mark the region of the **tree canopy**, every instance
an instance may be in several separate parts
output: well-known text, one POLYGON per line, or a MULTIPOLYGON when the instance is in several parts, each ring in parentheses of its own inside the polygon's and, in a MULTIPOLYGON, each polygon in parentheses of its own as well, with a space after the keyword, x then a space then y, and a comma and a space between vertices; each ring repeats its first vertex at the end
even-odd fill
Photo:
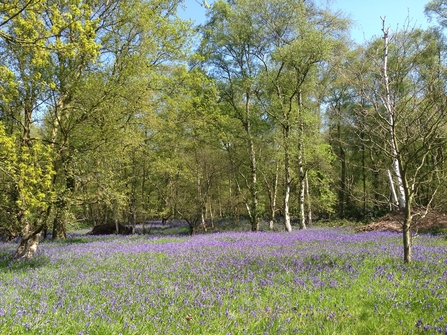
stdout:
POLYGON ((260 220, 268 220, 272 229, 279 223, 288 231, 293 230, 293 218, 297 219, 297 228, 304 229, 314 220, 341 218, 366 222, 399 207, 407 213, 404 228, 410 231, 414 208, 446 210, 445 163, 446 105, 446 1, 434 0, 426 5, 426 15, 437 21, 437 26, 426 30, 406 26, 394 32, 378 19, 377 28, 384 36, 357 46, 349 38, 350 21, 313 1, 293 0, 246 1, 216 1, 206 6, 207 18, 203 25, 196 26, 176 15, 182 0, 128 0, 115 2, 103 0, 14 0, 0 5, 0 233, 12 237, 22 235, 22 245, 16 257, 30 257, 37 246, 41 233, 51 230, 53 239, 64 239, 69 226, 81 221, 93 225, 115 221, 133 225, 151 219, 176 218, 188 222, 192 234, 199 228, 207 229, 218 218, 239 218, 257 232, 260 220))

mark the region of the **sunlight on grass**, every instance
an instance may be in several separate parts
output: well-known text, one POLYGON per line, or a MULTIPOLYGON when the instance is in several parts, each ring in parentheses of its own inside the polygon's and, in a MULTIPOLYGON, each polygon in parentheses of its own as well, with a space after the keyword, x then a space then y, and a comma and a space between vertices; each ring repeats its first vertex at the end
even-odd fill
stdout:
POLYGON ((414 247, 414 264, 406 265, 401 262, 401 235, 389 233, 369 233, 355 234, 346 229, 333 229, 314 229, 290 233, 218 233, 191 237, 167 236, 160 237, 140 235, 93 238, 89 236, 72 238, 72 243, 43 242, 37 259, 27 262, 13 262, 10 256, 14 246, 10 243, 0 244, 0 291, 0 334, 307 334, 444 334, 446 330, 447 242, 441 237, 419 236, 414 247))

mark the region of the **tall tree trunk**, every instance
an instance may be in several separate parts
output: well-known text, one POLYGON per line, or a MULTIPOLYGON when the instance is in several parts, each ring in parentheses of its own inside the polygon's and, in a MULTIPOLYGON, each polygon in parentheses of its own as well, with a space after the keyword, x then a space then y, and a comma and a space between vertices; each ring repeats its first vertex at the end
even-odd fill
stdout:
POLYGON ((205 232, 207 231, 206 220, 206 204, 202 190, 202 186, 199 168, 197 165, 196 175, 197 185, 197 199, 199 203, 200 210, 200 223, 205 232))
POLYGON ((54 109, 54 119, 52 123, 51 140, 51 147, 58 152, 59 156, 55 161, 54 167, 56 174, 53 180, 53 188, 58 190, 56 200, 53 205, 55 212, 55 217, 53 221, 53 228, 52 239, 57 240, 66 239, 66 220, 70 209, 69 202, 75 187, 75 180, 70 170, 71 154, 68 149, 68 134, 61 131, 65 120, 68 120, 70 114, 69 109, 70 96, 66 94, 62 94, 58 99, 54 109), (56 184, 58 180, 58 174, 62 185, 62 187, 58 187, 56 184), (56 143, 59 143, 59 147, 55 149, 56 143))
POLYGON ((62 240, 66 239, 67 235, 66 234, 66 214, 68 210, 67 206, 61 202, 65 202, 62 200, 58 201, 55 206, 55 211, 56 213, 53 221, 52 240, 62 240))
POLYGON ((312 205, 310 196, 309 183, 308 173, 306 171, 305 180, 306 195, 307 211, 307 218, 306 220, 308 225, 311 225, 312 223, 312 205))
POLYGON ((362 215, 363 221, 365 221, 366 223, 367 217, 367 189, 366 162, 366 154, 365 152, 366 150, 364 138, 364 133, 363 130, 361 134, 362 148, 362 187, 363 195, 362 200, 363 206, 362 215))
POLYGON ((300 177, 299 186, 299 197, 298 201, 299 207, 299 228, 302 229, 306 229, 305 210, 305 177, 306 173, 303 166, 302 157, 300 154, 298 159, 299 169, 299 173, 300 177))
POLYGON ((345 151, 342 145, 341 132, 341 128, 340 121, 338 121, 337 126, 337 130, 339 149, 339 155, 341 166, 341 177, 340 181, 339 202, 339 215, 341 219, 345 218, 346 191, 346 156, 345 151))
POLYGON ((287 125, 284 129, 284 153, 285 175, 285 185, 284 208, 284 222, 286 231, 291 232, 292 230, 290 215, 290 203, 291 183, 292 181, 291 176, 290 155, 288 142, 289 140, 289 128, 287 125))
POLYGON ((208 203, 209 213, 211 228, 214 229, 215 229, 214 218, 214 211, 212 203, 213 203, 211 198, 210 200, 209 198, 208 203))
POLYGON ((305 214, 305 178, 306 174, 304 166, 304 123, 302 109, 302 101, 301 90, 298 95, 299 123, 299 128, 298 151, 298 158, 299 180, 299 229, 306 229, 305 214))
POLYGON ((258 194, 257 171, 257 161, 255 149, 253 139, 251 133, 251 124, 252 123, 248 122, 247 132, 249 136, 249 147, 250 157, 251 179, 250 191, 251 195, 251 215, 250 219, 251 223, 251 231, 259 231, 259 221, 258 194))
POLYGON ((395 111, 391 99, 391 93, 389 84, 388 67, 388 50, 389 38, 388 40, 389 28, 385 30, 385 19, 382 19, 383 26, 382 30, 384 35, 384 45, 383 68, 383 74, 385 90, 385 97, 383 103, 388 115, 389 130, 391 150, 392 154, 392 159, 393 171, 395 175, 396 179, 397 188, 399 193, 398 195, 399 205, 400 209, 404 209, 406 204, 403 183, 400 166, 399 155, 396 138, 395 137, 395 117, 394 113, 395 111))
POLYGON ((272 230, 274 229, 274 224, 277 208, 276 209, 277 195, 278 188, 279 172, 279 163, 280 162, 276 161, 276 166, 273 185, 273 188, 270 193, 270 212, 271 210, 270 216, 269 229, 272 230))
POLYGON ((120 232, 118 218, 116 205, 115 204, 114 213, 114 218, 116 233, 119 234, 120 234, 120 232))

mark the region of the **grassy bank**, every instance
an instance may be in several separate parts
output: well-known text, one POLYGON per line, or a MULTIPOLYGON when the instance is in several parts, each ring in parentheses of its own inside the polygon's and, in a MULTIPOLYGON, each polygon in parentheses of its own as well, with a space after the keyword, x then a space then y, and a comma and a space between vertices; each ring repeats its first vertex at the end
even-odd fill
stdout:
POLYGON ((447 330, 447 242, 441 237, 420 236, 415 240, 413 265, 402 264, 401 235, 389 233, 367 233, 355 234, 345 229, 310 229, 291 233, 218 233, 193 236, 111 236, 107 237, 75 236, 63 243, 43 242, 36 259, 26 262, 13 262, 10 255, 16 246, 8 242, 0 245, 0 334, 444 334, 447 330))

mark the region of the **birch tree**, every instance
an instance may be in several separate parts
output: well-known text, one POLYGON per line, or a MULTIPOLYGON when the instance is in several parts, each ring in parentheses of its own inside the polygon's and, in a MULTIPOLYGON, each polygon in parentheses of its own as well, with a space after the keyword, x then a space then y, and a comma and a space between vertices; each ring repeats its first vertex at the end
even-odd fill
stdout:
POLYGON ((272 56, 272 66, 265 65, 266 72, 270 72, 271 88, 273 94, 266 110, 269 115, 277 121, 283 136, 283 143, 285 178, 284 211, 286 231, 291 231, 290 214, 290 197, 292 182, 292 158, 295 154, 298 167, 298 182, 299 224, 300 229, 306 229, 305 211, 305 196, 307 171, 305 155, 309 153, 306 147, 306 140, 311 141, 307 136, 313 133, 316 138, 319 132, 317 122, 312 121, 319 106, 313 102, 317 100, 316 92, 318 85, 318 65, 329 58, 337 43, 330 37, 333 32, 341 28, 344 23, 338 22, 332 26, 320 27, 313 20, 319 21, 323 15, 307 8, 301 3, 301 9, 294 9, 298 12, 291 16, 297 18, 291 32, 285 32, 290 38, 278 38, 278 40, 283 41, 272 56))
MULTIPOLYGON (((393 172, 392 183, 396 185, 396 191, 400 207, 404 213, 403 230, 403 260, 408 263, 412 260, 412 226, 415 217, 425 215, 425 212, 417 213, 413 210, 415 199, 422 185, 440 177, 444 158, 440 153, 446 144, 445 132, 447 124, 447 120, 443 112, 446 100, 445 95, 444 68, 440 60, 440 45, 434 32, 415 29, 400 30, 391 34, 383 21, 383 39, 372 42, 367 51, 367 58, 374 61, 375 69, 369 77, 369 82, 358 83, 358 88, 361 95, 369 104, 369 108, 358 108, 358 115, 363 121, 364 143, 379 150, 387 158, 393 172), (428 161, 432 162, 432 169, 424 169, 428 161)), ((428 209, 434 196, 435 191, 423 205, 428 209)))

